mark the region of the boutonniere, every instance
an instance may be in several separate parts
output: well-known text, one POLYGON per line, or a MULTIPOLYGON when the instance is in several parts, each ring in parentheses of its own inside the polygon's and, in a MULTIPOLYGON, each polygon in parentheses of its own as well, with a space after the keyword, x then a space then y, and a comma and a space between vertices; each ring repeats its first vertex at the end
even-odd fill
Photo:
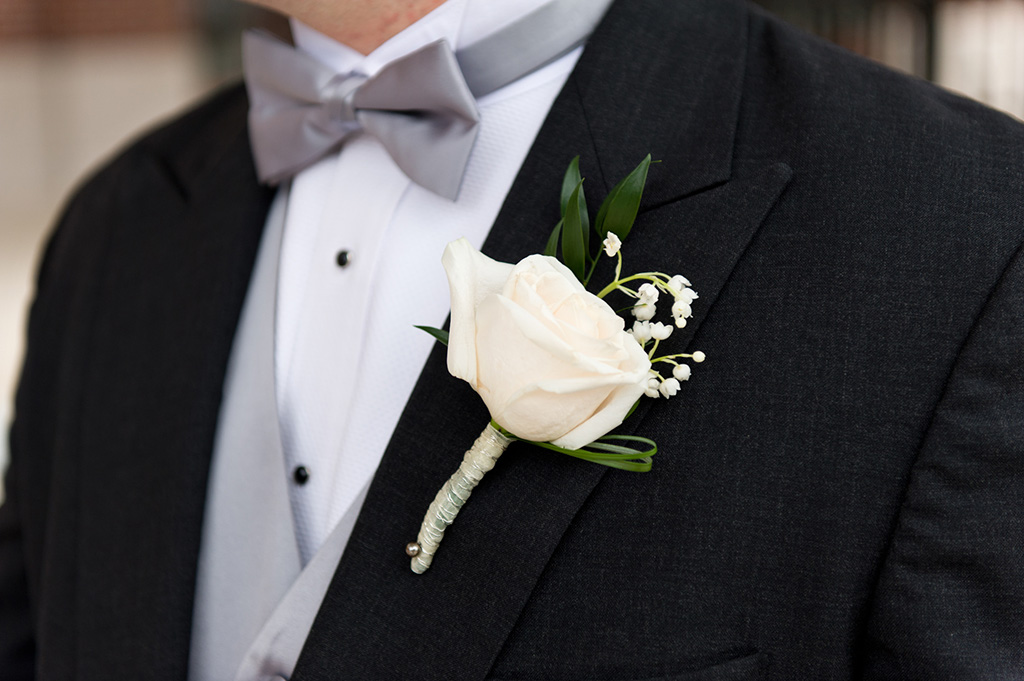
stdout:
POLYGON ((604 200, 594 222, 589 221, 577 156, 566 171, 561 193, 561 220, 555 225, 543 254, 531 255, 514 265, 491 260, 463 239, 448 244, 442 259, 449 280, 451 296, 450 331, 418 326, 448 346, 448 372, 470 384, 488 407, 492 419, 465 455, 461 465, 439 491, 425 515, 416 541, 406 546, 414 573, 427 571, 446 531, 475 487, 512 442, 521 441, 590 462, 634 472, 649 472, 657 446, 652 440, 640 436, 608 434, 631 414, 644 396, 670 398, 690 376, 689 362, 703 362, 703 352, 666 354, 660 347, 676 327, 684 327, 697 294, 683 276, 648 271, 623 275, 623 245, 636 219, 651 159, 649 154, 604 200), (616 258, 613 280, 593 294, 587 288, 602 256, 616 258), (670 324, 653 321, 661 298, 672 299, 670 324), (627 331, 625 319, 608 303, 613 296, 622 300, 621 310, 635 318, 627 331), (655 368, 656 364, 671 367, 668 378, 655 368))

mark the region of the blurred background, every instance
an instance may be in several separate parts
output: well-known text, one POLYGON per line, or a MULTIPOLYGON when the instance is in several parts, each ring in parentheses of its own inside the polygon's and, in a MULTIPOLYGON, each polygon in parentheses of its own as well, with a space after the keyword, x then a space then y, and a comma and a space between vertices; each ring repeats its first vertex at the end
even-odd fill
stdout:
MULTIPOLYGON (((286 24, 279 17, 231 0, 0 0, 0 426, 0 470, 6 458, 6 427, 12 415, 13 388, 23 348, 23 328, 40 246, 63 200, 82 176, 140 131, 183 108, 210 89, 239 75, 239 30, 256 25, 281 33, 286 24)), ((864 55, 985 102, 1024 119, 1024 0, 759 0, 761 4, 790 22, 864 55)))

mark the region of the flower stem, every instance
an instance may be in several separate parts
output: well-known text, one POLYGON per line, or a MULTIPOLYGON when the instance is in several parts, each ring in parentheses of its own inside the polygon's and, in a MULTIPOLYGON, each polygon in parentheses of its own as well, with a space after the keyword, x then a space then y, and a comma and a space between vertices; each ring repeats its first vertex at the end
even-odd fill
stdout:
POLYGON ((677 358, 690 358, 699 363, 704 361, 704 353, 676 353, 678 354, 665 355, 656 358, 651 355, 650 358, 651 363, 664 362, 670 362, 677 365, 679 363, 671 361, 677 358))
POLYGON ((489 423, 465 455, 458 469, 441 488, 430 505, 421 525, 417 540, 419 551, 411 560, 411 570, 420 575, 429 568, 447 527, 453 523, 459 511, 468 499, 472 491, 488 471, 492 469, 500 456, 513 441, 489 423))
POLYGON ((597 297, 602 299, 613 291, 619 289, 621 285, 627 282, 642 279, 657 284, 662 282, 661 277, 665 277, 661 273, 653 272, 645 272, 632 275, 621 279, 617 277, 614 281, 609 284, 597 294, 597 297))
POLYGON ((591 265, 589 271, 587 272, 583 281, 583 285, 586 286, 589 282, 592 277, 600 259, 599 258, 595 258, 591 265))

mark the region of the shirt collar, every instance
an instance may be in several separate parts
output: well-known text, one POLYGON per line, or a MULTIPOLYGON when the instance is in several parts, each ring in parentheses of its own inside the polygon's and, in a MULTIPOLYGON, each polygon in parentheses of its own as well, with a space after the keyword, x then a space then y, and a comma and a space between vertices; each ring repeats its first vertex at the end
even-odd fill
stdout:
POLYGON ((323 34, 295 19, 291 20, 292 31, 296 46, 339 73, 356 73, 372 75, 385 65, 430 43, 445 38, 455 51, 461 46, 476 43, 551 0, 448 0, 440 6, 385 42, 369 54, 365 55, 323 34))

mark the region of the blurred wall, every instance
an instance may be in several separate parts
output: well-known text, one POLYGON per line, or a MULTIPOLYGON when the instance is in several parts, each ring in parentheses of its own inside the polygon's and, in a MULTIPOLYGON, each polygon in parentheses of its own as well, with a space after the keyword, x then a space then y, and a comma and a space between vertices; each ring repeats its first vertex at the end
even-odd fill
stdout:
POLYGON ((148 32, 182 29, 191 26, 194 7, 188 0, 71 0, 5 0, 0 6, 0 38, 19 37, 37 38, 148 32))
MULTIPOLYGON (((170 115, 238 71, 238 38, 241 26, 258 25, 280 31, 281 19, 231 0, 0 0, 0 425, 9 422, 16 369, 22 353, 24 320, 31 291, 31 279, 40 244, 60 205, 76 181, 141 130, 170 115)), ((1024 0, 757 0, 789 21, 839 44, 917 76, 929 78, 1024 118, 1024 0)), ((0 437, 0 468, 6 457, 7 439, 0 437)))
POLYGON ((0 468, 6 459, 6 425, 12 415, 13 386, 23 350, 23 328, 37 256, 45 234, 71 187, 91 168, 101 162, 132 135, 199 96, 216 82, 218 76, 206 67, 202 33, 195 22, 195 6, 183 0, 0 0, 0 421, 4 434, 0 448, 0 468))
POLYGON ((941 2, 937 9, 936 32, 936 79, 940 84, 1013 114, 1024 120, 1024 0, 969 0, 941 2))
POLYGON ((754 0, 759 4, 794 24, 871 58, 916 76, 933 80, 943 86, 984 102, 1024 120, 1024 0, 754 0))

